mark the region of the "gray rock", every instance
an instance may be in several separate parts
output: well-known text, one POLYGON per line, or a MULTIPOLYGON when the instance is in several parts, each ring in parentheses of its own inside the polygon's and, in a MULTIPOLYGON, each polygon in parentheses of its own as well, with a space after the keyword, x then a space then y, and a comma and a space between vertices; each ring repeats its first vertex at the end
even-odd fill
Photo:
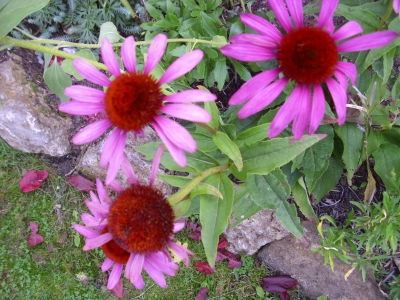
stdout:
POLYGON ((241 223, 233 228, 228 228, 225 233, 230 246, 229 246, 228 250, 234 253, 239 253, 243 251, 250 255, 255 253, 263 246, 273 241, 281 239, 290 234, 276 217, 274 210, 261 210, 261 211, 241 223))
POLYGON ((273 269, 283 274, 290 275, 298 281, 305 295, 314 299, 321 295, 326 295, 329 300, 374 300, 385 299, 377 286, 374 276, 371 270, 367 270, 366 281, 363 282, 360 270, 356 269, 348 276, 347 281, 344 279, 344 275, 351 269, 351 265, 342 262, 336 259, 334 261, 334 273, 329 266, 324 264, 324 257, 318 252, 313 252, 311 248, 320 247, 320 237, 315 225, 308 221, 301 223, 311 244, 307 246, 292 235, 290 235, 281 240, 272 243, 264 247, 258 254, 258 258, 264 263, 273 269))
POLYGON ((12 60, 8 60, 0 64, 0 99, 1 103, 0 112, 0 136, 11 146, 24 152, 37 153, 43 153, 58 157, 68 154, 70 151, 69 132, 72 125, 70 118, 63 118, 59 115, 51 111, 50 107, 46 104, 47 92, 43 89, 34 85, 26 80, 27 75, 23 68, 12 60))
MULTIPOLYGON (((136 146, 157 141, 158 137, 152 128, 146 127, 144 130, 145 138, 138 137, 136 141, 133 137, 133 134, 129 133, 127 139, 125 150, 125 152, 132 165, 136 175, 142 184, 148 184, 150 179, 152 161, 146 161, 143 156, 136 151, 136 146)), ((102 148, 107 136, 105 134, 98 143, 93 144, 88 147, 85 153, 78 162, 76 169, 87 177, 92 179, 99 178, 104 181, 105 180, 107 169, 100 168, 100 157, 102 148)), ((168 196, 172 193, 172 187, 166 183, 158 179, 157 178, 153 186, 168 196)), ((116 179, 122 183, 126 183, 126 177, 120 169, 116 179)), ((158 174, 164 174, 163 170, 159 170, 158 174)))

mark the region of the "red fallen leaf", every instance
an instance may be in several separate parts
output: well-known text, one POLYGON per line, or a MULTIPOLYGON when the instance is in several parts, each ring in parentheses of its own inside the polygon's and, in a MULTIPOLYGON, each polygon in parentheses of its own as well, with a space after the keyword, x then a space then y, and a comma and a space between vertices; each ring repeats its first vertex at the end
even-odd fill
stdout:
POLYGON ((288 292, 284 291, 286 292, 282 292, 280 293, 281 299, 282 300, 290 300, 290 294, 289 296, 288 292))
POLYGON ((75 175, 75 176, 70 177, 67 181, 74 187, 78 190, 84 192, 88 192, 95 189, 95 185, 90 181, 79 175, 75 175))
POLYGON ((228 242, 225 237, 222 237, 219 242, 218 245, 218 249, 222 249, 227 247, 228 246, 228 242))
POLYGON ((201 239, 201 231, 195 231, 190 233, 189 232, 188 237, 189 237, 193 239, 193 240, 200 241, 201 239))
POLYGON ((229 260, 227 267, 230 268, 239 268, 242 266, 242 262, 240 258, 236 255, 229 251, 224 249, 218 249, 217 252, 217 256, 216 261, 219 261, 225 259, 225 258, 229 260))
POLYGON ((211 274, 215 272, 215 270, 206 262, 197 262, 193 264, 198 270, 198 271, 203 273, 206 274, 211 274))
POLYGON ((196 230, 198 226, 198 224, 190 220, 187 222, 187 228, 189 229, 196 230))
POLYGON ((20 187, 21 191, 25 193, 28 192, 32 191, 40 187, 48 176, 48 172, 47 170, 43 170, 38 172, 35 170, 29 170, 31 171, 27 172, 20 182, 20 187))
POLYGON ((121 299, 123 298, 123 283, 121 278, 120 278, 117 284, 111 291, 115 296, 121 299))
POLYGON ((199 291, 199 292, 196 297, 195 300, 206 300, 207 295, 208 291, 208 287, 202 287, 199 291))
POLYGON ((38 224, 34 222, 30 222, 30 227, 32 232, 28 239, 28 243, 30 247, 34 247, 34 246, 43 242, 44 240, 42 236, 38 234, 37 235, 38 229, 38 224))
POLYGON ((298 285, 298 281, 290 276, 286 275, 281 275, 279 276, 271 276, 263 278, 262 282, 261 283, 261 287, 267 292, 277 292, 282 293, 293 288, 297 285, 298 285))

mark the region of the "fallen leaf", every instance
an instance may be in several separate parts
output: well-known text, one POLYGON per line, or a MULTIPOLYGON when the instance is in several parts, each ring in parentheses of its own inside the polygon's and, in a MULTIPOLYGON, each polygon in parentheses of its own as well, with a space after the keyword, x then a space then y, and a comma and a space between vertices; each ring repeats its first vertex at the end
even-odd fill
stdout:
POLYGON ((121 277, 116 285, 111 291, 115 296, 121 299, 123 298, 123 283, 121 277))
POLYGON ((195 300, 206 300, 207 295, 208 291, 208 287, 202 287, 199 291, 199 292, 196 297, 195 300))
POLYGON ((280 293, 281 299, 282 300, 290 300, 290 294, 289 296, 288 292, 284 291, 286 292, 282 292, 280 293))
POLYGON ((75 175, 75 176, 70 177, 67 181, 74 187, 78 190, 84 192, 88 192, 95 189, 95 187, 94 183, 79 175, 75 175))
POLYGON ((35 170, 29 170, 31 171, 27 172, 20 182, 20 187, 21 191, 25 193, 28 192, 32 191, 40 187, 48 176, 48 172, 47 170, 43 170, 38 172, 35 170))
POLYGON ((211 274, 215 272, 215 270, 206 262, 198 262, 194 263, 194 265, 198 270, 200 272, 206 274, 211 274))
POLYGON ((37 235, 38 229, 38 224, 34 222, 30 222, 30 227, 32 232, 30 236, 28 238, 28 243, 30 247, 33 247, 38 244, 42 243, 44 240, 42 236, 38 234, 37 235))
POLYGON ((239 268, 243 265, 242 264, 241 258, 229 251, 224 249, 218 249, 217 252, 217 256, 216 261, 219 261, 224 259, 228 259, 229 261, 227 267, 232 269, 235 268, 239 268))
POLYGON ((198 228, 198 224, 190 220, 187 222, 187 228, 189 229, 196 230, 198 228))
POLYGON ((201 232, 199 231, 196 231, 189 233, 188 236, 189 237, 193 239, 193 240, 200 241, 201 239, 201 232))
POLYGON ((293 288, 298 284, 297 280, 287 275, 282 275, 278 276, 271 276, 263 278, 262 282, 261 283, 261 287, 267 292, 277 292, 282 293, 287 291, 293 288))
POLYGON ((219 242, 218 245, 218 249, 222 249, 227 247, 228 246, 228 242, 225 237, 222 237, 219 242))

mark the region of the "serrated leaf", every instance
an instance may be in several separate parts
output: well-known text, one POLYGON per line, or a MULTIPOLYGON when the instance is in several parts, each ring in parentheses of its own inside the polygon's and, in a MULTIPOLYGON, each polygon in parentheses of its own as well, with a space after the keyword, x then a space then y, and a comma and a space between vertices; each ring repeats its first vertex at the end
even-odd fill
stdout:
POLYGON ((300 210, 304 215, 306 218, 314 220, 317 224, 319 221, 315 214, 310 202, 309 198, 305 189, 301 184, 302 179, 300 179, 294 186, 292 190, 292 194, 295 201, 300 210))
MULTIPOLYGON (((66 73, 71 75, 75 77, 78 80, 82 80, 84 79, 76 70, 73 65, 73 64, 72 60, 68 59, 64 59, 61 65, 61 67, 66 73)), ((90 60, 96 61, 96 59, 94 55, 91 51, 87 49, 83 49, 83 50, 78 51, 74 54, 81 57, 86 58, 90 60)))
POLYGON ((342 141, 344 146, 343 154, 342 157, 345 163, 347 171, 347 181, 349 185, 353 185, 352 184, 351 180, 359 163, 363 143, 363 139, 364 133, 359 129, 355 123, 345 123, 342 127, 336 126, 335 131, 342 141))
POLYGON ((49 2, 49 0, 37 0, 33 1, 19 0, 4 1, 4 0, 0 4, 0 18, 1 22, 0 31, 0 38, 3 38, 5 36, 26 17, 31 14, 41 9, 46 6, 49 2))
POLYGON ((317 134, 315 135, 305 135, 301 140, 295 141, 292 137, 280 138, 275 138, 269 141, 257 142, 250 145, 244 145, 239 148, 241 152, 243 161, 243 169, 241 173, 249 173, 263 175, 267 174, 276 168, 284 165, 290 161, 309 147, 326 137, 324 134, 317 134))
POLYGON ((72 81, 71 79, 62 69, 57 63, 53 63, 46 71, 44 74, 44 80, 47 85, 51 91, 57 95, 60 98, 61 102, 65 102, 69 100, 70 98, 64 95, 64 92, 65 88, 72 85, 72 81))
POLYGON ((116 26, 111 22, 105 22, 100 26, 99 43, 100 44, 104 38, 107 38, 111 43, 115 43, 119 41, 121 37, 116 26))
POLYGON ((232 160, 238 170, 241 171, 243 166, 243 163, 241 154, 239 149, 235 143, 229 138, 227 134, 223 132, 217 131, 213 136, 213 140, 216 146, 232 160))
POLYGON ((206 178, 205 183, 215 186, 221 193, 224 199, 222 200, 215 196, 209 195, 200 195, 200 219, 202 227, 201 235, 204 248, 208 263, 213 267, 214 267, 220 234, 224 232, 228 226, 234 197, 234 191, 232 182, 225 174, 219 173, 206 178))
POLYGON ((290 194, 290 188, 285 176, 281 170, 278 168, 273 171, 267 175, 259 175, 249 174, 248 178, 245 184, 248 192, 255 203, 259 206, 265 209, 276 209, 280 206, 280 202, 286 201, 290 194))

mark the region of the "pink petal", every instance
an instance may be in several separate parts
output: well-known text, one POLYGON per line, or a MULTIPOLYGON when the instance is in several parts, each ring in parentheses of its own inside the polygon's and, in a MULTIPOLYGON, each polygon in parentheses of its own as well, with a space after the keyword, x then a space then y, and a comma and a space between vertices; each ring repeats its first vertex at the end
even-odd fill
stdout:
POLYGON ((274 82, 258 93, 252 98, 239 110, 238 115, 239 118, 242 119, 246 118, 262 110, 271 103, 278 97, 285 87, 288 81, 289 80, 284 77, 274 82))
POLYGON ((155 121, 152 125, 162 141, 167 148, 170 154, 174 160, 180 167, 185 168, 186 166, 186 157, 183 150, 179 148, 169 140, 160 127, 155 121))
POLYGON ((303 21, 304 17, 303 16, 303 12, 302 1, 300 0, 288 0, 290 1, 286 1, 290 14, 292 17, 297 28, 299 28, 303 26, 303 21))
POLYGON ((297 140, 301 139, 301 138, 305 133, 309 125, 310 121, 312 105, 311 97, 310 88, 309 86, 304 86, 303 89, 303 93, 301 99, 299 99, 298 104, 298 111, 294 119, 292 129, 294 135, 294 139, 297 140))
POLYGON ((251 62, 256 62, 260 61, 269 60, 277 57, 277 53, 263 46, 259 46, 251 44, 229 44, 231 45, 226 45, 220 48, 221 53, 226 56, 242 61, 251 62))
POLYGON ((348 82, 347 78, 341 71, 337 70, 334 71, 334 76, 336 77, 343 89, 343 90, 347 91, 348 86, 348 82))
POLYGON ((143 266, 145 261, 145 255, 143 254, 139 254, 131 253, 128 261, 126 267, 125 273, 125 277, 130 280, 133 285, 137 280, 138 280, 141 275, 143 266))
POLYGON ((99 197, 100 203, 103 203, 110 204, 110 198, 109 198, 107 193, 105 189, 103 184, 99 178, 97 178, 96 181, 97 192, 99 197))
MULTIPOLYGON (((268 1, 272 9, 275 14, 276 18, 285 30, 288 32, 292 31, 293 27, 287 10, 282 0, 270 0, 268 1)), ((294 0, 289 0, 292 1, 294 0)))
POLYGON ((123 159, 123 160, 121 164, 121 167, 123 171, 127 177, 128 181, 131 185, 138 185, 140 184, 138 179, 136 178, 132 165, 125 154, 124 152, 123 159))
POLYGON ((340 125, 344 124, 346 117, 346 105, 347 101, 346 96, 346 92, 341 85, 331 78, 326 79, 326 83, 331 94, 335 105, 337 116, 338 114, 338 124, 340 125))
POLYGON ((328 33, 332 33, 333 29, 333 17, 334 11, 335 11, 338 4, 339 0, 331 0, 327 1, 322 1, 322 4, 320 14, 318 20, 318 28, 322 29, 325 27, 328 33))
POLYGON ((107 138, 103 146, 103 147, 100 160, 100 166, 104 169, 114 154, 115 148, 118 142, 120 135, 121 130, 117 128, 107 137, 107 138))
POLYGON ((108 214, 109 210, 109 204, 102 203, 98 203, 90 201, 86 201, 85 199, 85 205, 86 203, 87 207, 95 210, 100 213, 108 214))
POLYGON ((87 251, 100 247, 108 242, 113 239, 111 233, 105 233, 95 238, 87 239, 86 242, 85 246, 83 248, 84 251, 87 251))
POLYGON ((153 161, 152 166, 150 180, 149 186, 152 186, 157 176, 157 174, 162 156, 164 151, 163 146, 161 143, 157 148, 153 161))
POLYGON ((201 90, 187 90, 169 95, 164 97, 164 101, 168 102, 179 103, 200 102, 208 102, 216 100, 217 98, 215 95, 209 92, 201 90))
POLYGON ((128 72, 133 73, 135 73, 136 69, 136 47, 134 38, 132 36, 128 36, 130 37, 127 37, 122 45, 121 50, 121 54, 122 60, 128 72))
POLYGON ((268 133, 268 138, 271 139, 279 135, 292 121, 295 117, 297 113, 296 109, 298 102, 302 100, 303 90, 303 85, 297 85, 291 94, 286 100, 274 118, 270 126, 268 133))
POLYGON ((103 91, 88 87, 79 85, 75 85, 73 86, 68 87, 64 90, 64 94, 69 97, 75 100, 85 102, 91 102, 98 103, 104 100, 105 98, 105 94, 103 91))
POLYGON ((230 39, 231 44, 245 44, 250 42, 254 45, 263 47, 270 48, 270 50, 274 50, 277 49, 277 40, 271 37, 262 35, 254 34, 242 33, 244 34, 238 34, 234 36, 230 39))
POLYGON ((229 101, 229 105, 237 105, 242 103, 248 100, 259 92, 267 86, 269 85, 269 83, 277 77, 280 71, 279 69, 272 69, 263 72, 257 75, 245 83, 239 90, 234 93, 229 101))
POLYGON ((339 41, 345 39, 363 32, 363 29, 360 24, 354 21, 349 21, 338 29, 332 36, 332 37, 334 40, 335 41, 339 41))
POLYGON ((394 0, 393 3, 393 8, 396 13, 399 14, 400 10, 400 0, 394 0))
POLYGON ((352 63, 347 62, 339 61, 336 66, 337 69, 349 77, 352 83, 352 85, 356 85, 357 74, 357 70, 355 65, 352 63))
POLYGON ((85 60, 81 58, 78 58, 73 60, 73 64, 78 73, 86 79, 96 84, 103 86, 109 86, 111 82, 108 77, 97 69, 91 64, 85 60))
POLYGON ((77 145, 82 145, 93 141, 99 137, 107 131, 112 125, 112 123, 107 119, 105 120, 101 120, 94 123, 90 124, 81 130, 73 137, 72 142, 77 145))
POLYGON ((197 146, 196 142, 187 130, 183 126, 172 120, 159 115, 159 116, 154 117, 155 120, 169 140, 175 145, 179 148, 191 153, 196 152, 197 146))
POLYGON ((124 265, 120 263, 116 263, 114 267, 109 276, 107 287, 107 289, 111 290, 112 289, 116 286, 121 277, 123 266, 124 265))
POLYGON ((314 134, 320 125, 324 115, 325 109, 325 97, 322 88, 319 84, 315 85, 314 84, 313 102, 312 106, 310 123, 309 128, 309 134, 314 134))
POLYGON ((161 287, 164 288, 166 288, 166 281, 164 276, 163 273, 156 268, 146 260, 143 267, 145 267, 144 268, 148 274, 155 282, 157 284, 161 287))
POLYGON ((160 78, 159 83, 161 85, 172 81, 178 78, 191 71, 200 62, 203 57, 203 51, 198 49, 187 53, 180 57, 171 64, 160 78))
POLYGON ((144 282, 142 277, 140 273, 139 277, 136 282, 133 283, 133 284, 135 287, 136 288, 140 290, 144 288, 144 282))
POLYGON ((99 234, 98 232, 81 225, 77 224, 74 224, 73 227, 77 232, 86 237, 92 239, 97 237, 100 236, 100 232, 99 234))
POLYGON ((123 191, 124 189, 123 187, 118 181, 114 180, 108 184, 107 187, 108 188, 113 191, 119 193, 123 191))
POLYGON ((195 122, 203 123, 207 123, 211 122, 212 118, 208 111, 201 107, 193 104, 168 104, 161 107, 160 110, 164 113, 173 117, 190 121, 195 122))
POLYGON ((127 132, 122 130, 121 129, 120 133, 116 146, 115 146, 112 159, 109 160, 109 165, 106 177, 105 183, 108 184, 114 180, 115 179, 120 168, 123 160, 125 144, 126 144, 126 138, 127 132))
POLYGON ((114 263, 115 262, 111 259, 107 257, 105 261, 103 263, 101 267, 102 272, 104 272, 110 269, 114 263))
POLYGON ((277 43, 279 43, 283 37, 281 33, 276 27, 266 20, 256 15, 248 13, 243 13, 241 14, 240 15, 241 21, 247 26, 259 33, 265 36, 271 37, 272 39, 276 40, 277 43))
POLYGON ((167 37, 163 34, 157 34, 152 41, 148 51, 147 59, 145 63, 144 72, 146 74, 150 73, 159 62, 161 59, 165 51, 167 44, 167 37))
POLYGON ((113 76, 117 77, 121 74, 119 64, 116 56, 114 52, 113 47, 109 40, 105 37, 102 41, 101 46, 101 52, 102 58, 108 69, 113 76))
POLYGON ((384 46, 392 42, 399 35, 393 31, 388 30, 386 31, 382 31, 370 33, 363 36, 357 37, 338 45, 338 52, 356 52, 361 51, 368 50, 384 46))
POLYGON ((76 101, 72 100, 72 101, 62 103, 58 106, 60 111, 74 115, 81 115, 79 116, 94 114, 105 110, 105 105, 102 103, 92 103, 76 101))
POLYGON ((173 233, 179 232, 180 231, 185 227, 185 223, 183 222, 175 222, 174 225, 173 233))

